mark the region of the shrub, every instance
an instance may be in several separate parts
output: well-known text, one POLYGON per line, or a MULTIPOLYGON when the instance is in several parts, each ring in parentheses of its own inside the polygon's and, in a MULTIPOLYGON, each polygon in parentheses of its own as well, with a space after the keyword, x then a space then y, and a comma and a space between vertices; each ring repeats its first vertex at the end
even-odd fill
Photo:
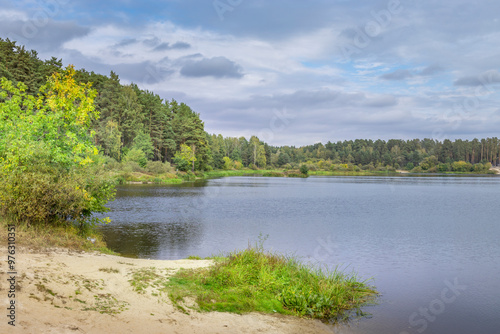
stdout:
POLYGON ((130 162, 130 161, 138 163, 142 168, 146 167, 147 161, 146 155, 141 149, 133 148, 123 157, 123 162, 130 162))
POLYGON ((170 171, 170 164, 167 162, 163 163, 160 161, 148 161, 146 165, 146 171, 155 175, 167 173, 170 171))
POLYGON ((451 165, 453 171, 462 172, 467 172, 472 170, 473 168, 472 164, 469 163, 464 161, 456 161, 458 162, 453 162, 451 165))
POLYGON ((108 210, 103 206, 114 196, 114 182, 108 178, 97 166, 93 168, 88 167, 83 170, 77 170, 67 171, 59 167, 40 164, 28 167, 21 173, 16 172, 3 175, 0 185, 0 192, 2 196, 2 214, 13 217, 20 221, 24 221, 33 224, 56 224, 60 222, 75 222, 83 229, 85 225, 93 225, 97 220, 92 219, 92 212, 104 212, 108 210))
POLYGON ((439 172, 443 172, 450 171, 451 169, 451 168, 450 164, 446 163, 440 163, 437 167, 437 169, 439 172))
POLYGON ((309 169, 308 169, 307 165, 304 164, 300 166, 300 172, 304 175, 308 175, 308 173, 309 169))
POLYGON ((121 165, 121 170, 126 173, 141 172, 145 171, 144 170, 137 162, 133 161, 129 161, 125 162, 122 162, 121 165))

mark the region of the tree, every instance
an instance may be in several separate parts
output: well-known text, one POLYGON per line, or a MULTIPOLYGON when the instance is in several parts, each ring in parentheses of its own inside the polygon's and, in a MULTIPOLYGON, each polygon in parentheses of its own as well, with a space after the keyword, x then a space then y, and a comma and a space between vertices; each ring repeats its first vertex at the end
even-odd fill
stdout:
POLYGON ((260 145, 258 148, 257 159, 257 164, 260 168, 264 168, 266 165, 266 160, 267 162, 266 155, 264 145, 260 145))
POLYGON ((108 211, 104 206, 114 195, 113 183, 97 170, 94 161, 98 151, 92 142, 93 132, 90 128, 93 120, 99 117, 99 113, 95 110, 93 102, 96 92, 90 88, 90 84, 77 84, 74 79, 75 70, 70 66, 62 73, 55 73, 41 89, 39 96, 28 95, 26 84, 20 83, 15 86, 5 78, 1 78, 0 101, 0 208, 3 214, 7 214, 19 221, 38 223, 77 222, 82 229, 90 224, 106 220, 94 218, 92 213, 108 211))
POLYGON ((101 133, 101 140, 103 148, 104 153, 118 161, 122 160, 121 159, 121 150, 122 144, 121 139, 122 135, 118 128, 118 124, 111 120, 110 120, 105 123, 104 129, 100 131, 101 133))
POLYGON ((137 134, 133 141, 132 145, 132 149, 137 149, 142 151, 147 159, 150 160, 154 157, 154 149, 152 141, 150 135, 140 130, 137 134))
POLYGON ((226 156, 227 157, 223 157, 224 165, 224 170, 228 170, 233 169, 234 165, 233 161, 230 158, 226 156))
POLYGON ((194 171, 194 163, 196 160, 195 152, 192 149, 192 148, 182 143, 180 152, 177 152, 174 158, 174 162, 179 170, 183 171, 187 171, 188 170, 190 165, 192 165, 192 171, 194 171))

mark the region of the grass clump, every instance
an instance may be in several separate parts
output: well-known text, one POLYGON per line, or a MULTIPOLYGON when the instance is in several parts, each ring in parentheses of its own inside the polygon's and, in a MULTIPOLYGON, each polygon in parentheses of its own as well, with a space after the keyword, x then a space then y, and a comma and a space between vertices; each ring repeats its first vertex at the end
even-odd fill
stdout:
POLYGON ((99 268, 99 271, 109 273, 119 273, 119 270, 118 269, 109 267, 110 268, 99 268))
POLYGON ((169 296, 175 305, 181 304, 187 299, 194 299, 200 311, 217 311, 241 313, 250 312, 278 313, 330 320, 345 316, 354 310, 360 313, 360 307, 373 300, 377 292, 364 281, 360 281, 354 274, 348 275, 337 270, 330 272, 304 265, 293 258, 265 252, 260 246, 232 253, 226 258, 216 260, 212 267, 200 270, 181 270, 171 277, 167 285, 169 296))
POLYGON ((148 268, 141 268, 136 270, 132 272, 132 277, 129 282, 135 291, 139 293, 144 294, 147 288, 151 286, 155 287, 159 284, 163 277, 164 276, 160 275, 155 267, 150 267, 148 268))

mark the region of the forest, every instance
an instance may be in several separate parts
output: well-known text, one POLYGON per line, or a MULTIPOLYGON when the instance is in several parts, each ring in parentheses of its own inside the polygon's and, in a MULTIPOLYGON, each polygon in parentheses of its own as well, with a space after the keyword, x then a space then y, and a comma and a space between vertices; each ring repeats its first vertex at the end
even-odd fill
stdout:
MULTIPOLYGON (((142 89, 135 84, 122 84, 118 74, 112 71, 108 76, 83 69, 76 69, 74 79, 80 84, 89 84, 97 92, 93 104, 100 117, 93 119, 90 127, 93 143, 106 158, 106 163, 115 164, 122 162, 131 162, 143 168, 150 162, 172 164, 180 171, 203 171, 215 169, 271 169, 276 168, 297 169, 304 164, 311 170, 389 171, 403 169, 415 172, 485 172, 493 165, 497 167, 500 163, 500 142, 497 137, 468 140, 440 141, 428 138, 407 140, 397 139, 383 140, 361 139, 313 144, 301 147, 287 146, 272 146, 256 137, 246 138, 225 137, 220 134, 210 134, 206 132, 200 114, 184 103, 173 100, 167 100, 152 92, 142 89)), ((14 84, 25 83, 27 94, 37 95, 52 73, 64 73, 63 61, 54 57, 48 60, 41 60, 36 52, 7 39, 0 39, 0 78, 5 78, 14 84)))

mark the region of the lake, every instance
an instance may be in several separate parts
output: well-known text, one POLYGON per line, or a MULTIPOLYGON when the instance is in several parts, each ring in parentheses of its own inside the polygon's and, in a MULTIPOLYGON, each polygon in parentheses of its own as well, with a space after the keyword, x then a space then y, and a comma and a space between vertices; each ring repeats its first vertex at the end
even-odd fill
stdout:
POLYGON ((404 177, 358 177, 267 178, 263 177, 231 177, 173 186, 143 185, 118 186, 116 200, 109 204, 112 223, 102 228, 110 248, 126 256, 156 259, 180 259, 194 254, 202 257, 243 248, 262 240, 266 249, 295 255, 304 261, 332 268, 338 266, 366 278, 373 278, 372 282, 381 294, 378 305, 365 307, 364 311, 371 313, 370 317, 335 326, 336 333, 455 333, 500 333, 500 177, 404 177))

